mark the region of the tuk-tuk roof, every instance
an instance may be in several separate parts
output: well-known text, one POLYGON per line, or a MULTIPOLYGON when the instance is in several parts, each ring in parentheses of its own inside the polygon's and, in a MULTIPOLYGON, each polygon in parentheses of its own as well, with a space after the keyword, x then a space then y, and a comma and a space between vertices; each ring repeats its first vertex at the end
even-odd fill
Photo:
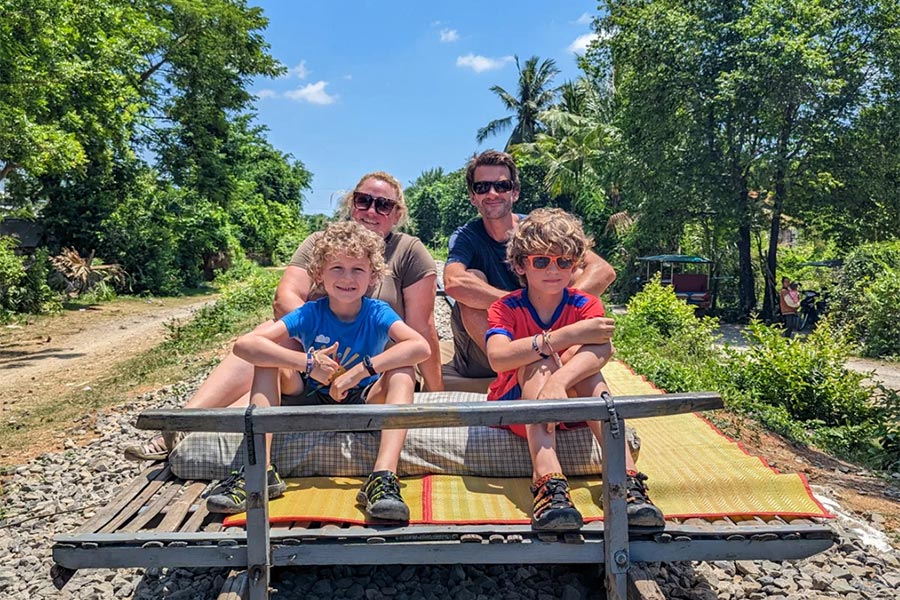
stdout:
POLYGON ((638 261, 651 262, 687 263, 709 264, 714 261, 703 257, 691 255, 671 254, 665 254, 663 255, 657 255, 641 257, 637 259, 638 261))

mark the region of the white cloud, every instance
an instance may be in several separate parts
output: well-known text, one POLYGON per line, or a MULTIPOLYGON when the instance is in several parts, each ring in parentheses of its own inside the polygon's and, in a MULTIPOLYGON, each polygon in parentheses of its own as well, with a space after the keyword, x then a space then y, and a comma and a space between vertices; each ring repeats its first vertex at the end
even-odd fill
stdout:
POLYGON ((440 41, 444 43, 453 42, 459 40, 459 35, 457 30, 453 29, 445 28, 440 31, 440 41))
POLYGON ((269 89, 264 89, 259 91, 255 94, 257 98, 262 99, 275 98, 279 95, 276 91, 269 89))
POLYGON ((598 38, 597 33, 589 33, 580 36, 573 41, 568 47, 568 51, 577 54, 584 54, 591 42, 598 38))
POLYGON ((309 72, 305 60, 301 60, 296 66, 288 69, 287 77, 295 76, 299 79, 304 79, 308 76, 309 72))
POLYGON ((575 22, 576 24, 583 25, 588 25, 592 23, 593 19, 593 15, 589 14, 590 13, 584 12, 575 22))
POLYGON ((473 69, 476 73, 503 68, 507 64, 514 60, 512 56, 507 56, 497 59, 471 54, 457 57, 456 64, 459 67, 467 67, 473 69))
POLYGON ((301 88, 285 92, 284 96, 292 100, 314 104, 323 105, 328 105, 334 103, 338 97, 337 95, 329 95, 325 90, 327 82, 323 81, 319 81, 313 84, 309 84, 301 88))

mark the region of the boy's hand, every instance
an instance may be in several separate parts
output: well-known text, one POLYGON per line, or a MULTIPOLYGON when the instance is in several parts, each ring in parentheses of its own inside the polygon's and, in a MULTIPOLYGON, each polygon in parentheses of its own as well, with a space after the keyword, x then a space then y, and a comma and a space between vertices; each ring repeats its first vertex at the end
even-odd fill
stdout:
POLYGON ((333 358, 338 350, 339 343, 335 342, 332 346, 318 350, 313 353, 315 358, 316 365, 313 370, 308 374, 311 378, 323 384, 328 385, 342 366, 333 358))
POLYGON ((361 370, 357 366, 345 371, 337 376, 331 383, 329 392, 331 397, 338 402, 342 402, 346 397, 349 390, 358 385, 364 377, 356 373, 361 370))

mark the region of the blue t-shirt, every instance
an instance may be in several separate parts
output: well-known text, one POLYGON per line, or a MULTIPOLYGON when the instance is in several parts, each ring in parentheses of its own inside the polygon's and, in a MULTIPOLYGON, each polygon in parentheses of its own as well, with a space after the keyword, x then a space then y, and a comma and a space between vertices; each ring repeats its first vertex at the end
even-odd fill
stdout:
POLYGON ((481 271, 486 275, 488 283, 494 287, 508 291, 514 291, 522 287, 515 273, 506 261, 506 253, 507 241, 499 242, 493 239, 486 231, 483 220, 479 218, 471 221, 456 229, 449 239, 449 251, 447 264, 458 262, 464 265, 468 269, 476 269, 481 271))
MULTIPOLYGON (((388 331, 393 324, 401 319, 396 312, 384 301, 363 297, 360 311, 354 320, 349 322, 342 321, 331 311, 328 298, 324 297, 304 304, 281 319, 285 324, 291 337, 298 338, 307 350, 317 350, 331 346, 336 340, 339 344, 335 360, 348 369, 362 361, 364 356, 374 356, 382 352, 389 339, 388 331)), ((365 387, 377 379, 377 375, 364 378, 357 387, 365 387)), ((328 393, 328 387, 321 385, 321 392, 328 393)))

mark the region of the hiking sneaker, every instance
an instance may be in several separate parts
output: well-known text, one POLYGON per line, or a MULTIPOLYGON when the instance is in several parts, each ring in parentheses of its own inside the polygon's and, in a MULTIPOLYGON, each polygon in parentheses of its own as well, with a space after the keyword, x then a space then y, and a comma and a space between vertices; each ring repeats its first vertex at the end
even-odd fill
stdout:
POLYGON ((550 473, 540 478, 531 488, 534 499, 532 521, 532 528, 536 530, 557 531, 571 531, 580 529, 583 525, 582 516, 572 503, 567 480, 562 473, 550 473))
POLYGON ((404 522, 409 520, 409 508, 401 497, 399 480, 394 472, 383 470, 371 473, 357 494, 357 503, 365 506, 365 511, 370 517, 378 519, 404 522))
MULTIPOLYGON (((233 471, 229 477, 222 481, 212 490, 207 498, 207 508, 209 512, 231 514, 245 512, 247 508, 244 469, 242 466, 239 470, 233 471)), ((267 472, 268 494, 270 500, 282 496, 286 489, 286 484, 277 471, 274 465, 271 465, 267 472)))
POLYGON ((125 447, 123 453, 126 459, 137 461, 143 460, 158 461, 165 460, 168 456, 170 451, 179 443, 183 440, 186 434, 178 431, 167 431, 153 437, 147 442, 143 444, 136 444, 125 447))
POLYGON ((646 487, 644 483, 648 478, 644 473, 638 473, 634 476, 628 475, 626 483, 627 520, 629 527, 636 527, 647 529, 661 530, 665 528, 665 522, 663 514, 660 509, 655 506, 649 498, 646 487))

